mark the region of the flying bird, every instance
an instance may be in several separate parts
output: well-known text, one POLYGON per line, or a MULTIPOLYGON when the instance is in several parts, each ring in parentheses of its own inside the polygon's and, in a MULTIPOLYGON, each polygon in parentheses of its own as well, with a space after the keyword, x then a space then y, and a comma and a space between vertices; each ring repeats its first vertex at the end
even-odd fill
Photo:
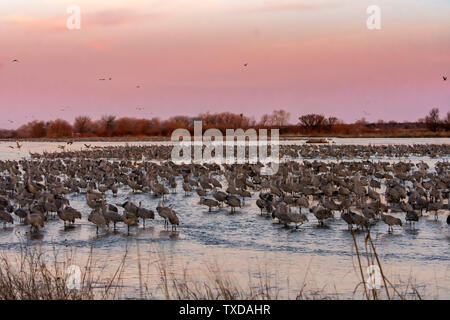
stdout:
POLYGON ((137 84, 136 88, 140 88, 139 84, 138 86, 137 84))
POLYGON ((16 59, 15 59, 11 62, 20 62, 16 59))
POLYGON ((99 81, 105 81, 107 79, 103 78, 100 78, 99 81))
POLYGON ((248 63, 246 63, 245 62, 244 67, 247 67, 248 65, 248 63))
POLYGON ((111 81, 112 79, 110 76, 109 80, 111 81))
POLYGON ((446 81, 447 81, 447 76, 443 76, 443 80, 446 81))

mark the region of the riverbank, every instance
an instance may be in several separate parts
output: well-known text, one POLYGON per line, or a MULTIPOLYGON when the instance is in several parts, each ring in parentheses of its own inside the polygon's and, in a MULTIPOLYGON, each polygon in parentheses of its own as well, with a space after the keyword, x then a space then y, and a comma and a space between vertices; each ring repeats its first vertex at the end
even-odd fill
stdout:
MULTIPOLYGON (((171 141, 171 137, 153 136, 118 136, 116 137, 78 137, 52 138, 48 137, 42 138, 1 138, 0 141, 5 142, 26 141, 31 142, 98 142, 163 142, 171 141)), ((370 138, 378 139, 387 138, 450 138, 450 132, 442 132, 434 133, 430 132, 425 134, 419 132, 416 134, 411 133, 407 134, 404 133, 400 134, 369 134, 347 135, 329 135, 325 134, 303 135, 280 135, 280 141, 301 140, 307 140, 311 138, 317 138, 326 139, 330 141, 336 138, 341 139, 370 138)))

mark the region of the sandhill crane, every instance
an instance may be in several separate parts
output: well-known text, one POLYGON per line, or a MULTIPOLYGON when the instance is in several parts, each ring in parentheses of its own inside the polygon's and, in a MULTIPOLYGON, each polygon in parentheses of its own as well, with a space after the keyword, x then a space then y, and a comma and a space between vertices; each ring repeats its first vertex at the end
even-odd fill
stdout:
POLYGON ((207 211, 211 212, 211 208, 214 207, 219 207, 219 202, 215 200, 206 198, 201 198, 200 200, 200 204, 205 205, 209 207, 209 210, 207 211))
POLYGON ((156 209, 158 213, 164 220, 164 226, 165 228, 168 227, 168 219, 171 212, 172 205, 166 206, 168 207, 163 207, 163 203, 160 201, 156 209))
POLYGON ((413 226, 414 227, 415 222, 418 222, 419 220, 419 216, 415 211, 411 210, 407 212, 405 218, 406 222, 413 226))
POLYGON ((433 202, 428 204, 427 211, 435 211, 435 219, 437 222, 438 218, 438 212, 443 206, 443 202, 442 195, 440 192, 439 195, 440 201, 438 202, 433 202))
POLYGON ((210 181, 215 188, 222 188, 222 184, 215 178, 214 177, 210 177, 210 181))
POLYGON ((256 201, 256 205, 260 208, 261 214, 262 216, 263 210, 264 210, 268 211, 266 212, 268 213, 272 212, 272 203, 269 201, 261 199, 257 199, 256 201))
POLYGON ((39 229, 44 227, 44 218, 41 214, 37 213, 30 214, 29 210, 27 213, 27 216, 25 220, 25 224, 30 225, 30 230, 31 232, 36 231, 34 232, 39 232, 39 229))
POLYGON ((387 224, 389 226, 388 229, 389 232, 393 232, 393 226, 398 225, 398 226, 402 226, 402 223, 400 219, 392 216, 390 215, 386 215, 382 213, 381 214, 381 220, 387 224))
POLYGON ((243 189, 239 189, 238 191, 239 195, 243 198, 242 199, 244 203, 245 201, 246 196, 247 198, 251 198, 251 193, 248 191, 243 189))
POLYGON ((13 217, 9 213, 2 210, 0 212, 0 222, 3 222, 3 226, 5 229, 7 223, 15 224, 14 223, 13 217))
POLYGON ((329 200, 323 197, 322 196, 321 202, 322 206, 331 211, 337 211, 341 208, 332 200, 329 200))
POLYGON ((352 230, 353 226, 353 222, 354 223, 351 215, 347 212, 343 212, 345 211, 341 212, 341 217, 348 225, 348 229, 351 230, 352 230))
POLYGON ((127 226, 127 234, 128 236, 130 234, 129 229, 130 231, 130 226, 134 226, 138 223, 138 219, 137 216, 132 213, 128 212, 125 211, 123 215, 122 216, 122 220, 127 226))
POLYGON ((291 222, 290 218, 288 214, 289 209, 288 206, 284 203, 279 203, 276 207, 272 214, 272 218, 274 219, 277 218, 279 223, 282 223, 286 226, 291 222))
POLYGON ((308 219, 306 215, 302 213, 293 213, 289 212, 288 215, 291 222, 295 224, 296 229, 298 229, 298 225, 300 224, 300 225, 304 223, 306 221, 308 221, 308 219))
POLYGON ((227 195, 226 193, 220 190, 214 189, 212 192, 212 196, 221 204, 223 204, 225 202, 227 195))
POLYGON ((333 218, 333 214, 331 210, 326 209, 319 205, 318 205, 309 210, 312 212, 317 219, 319 223, 319 225, 323 226, 324 225, 323 220, 331 218, 333 218))
POLYGON ((86 200, 86 201, 88 205, 91 209, 96 209, 101 208, 103 204, 103 200, 97 199, 95 199, 91 200, 88 196, 86 200))
POLYGON ((138 206, 129 200, 131 199, 128 197, 126 201, 122 204, 117 204, 117 205, 122 207, 127 212, 133 213, 136 217, 138 209, 138 206))
POLYGON ((44 203, 44 207, 47 213, 50 212, 57 212, 58 210, 58 208, 55 202, 51 202, 47 201, 44 203))
POLYGON ((96 225, 96 234, 98 235, 99 226, 105 226, 107 225, 105 217, 101 213, 99 208, 97 208, 92 211, 88 217, 88 221, 96 225))
POLYGON ((72 225, 75 221, 75 219, 81 219, 81 213, 77 210, 71 207, 66 207, 61 210, 58 210, 57 212, 58 216, 64 223, 64 228, 66 228, 66 222, 72 223, 72 225))
POLYGON ((182 185, 183 191, 184 189, 185 195, 187 195, 192 191, 192 187, 187 183, 183 182, 182 185))
POLYGON ((177 216, 175 211, 171 209, 169 214, 168 219, 172 226, 172 231, 173 231, 175 227, 175 232, 179 224, 179 220, 178 216, 177 216))
POLYGON ((309 208, 309 201, 307 197, 303 196, 301 196, 296 200, 296 204, 299 208, 299 212, 301 213, 301 209, 304 208, 309 208))
POLYGON ((116 197, 118 193, 118 187, 117 185, 113 185, 112 187, 111 185, 111 190, 113 194, 114 197, 116 197))
POLYGON ((103 200, 105 197, 106 196, 102 193, 93 191, 93 189, 91 188, 89 188, 86 193, 86 196, 87 200, 103 200))
POLYGON ((122 221, 122 217, 118 212, 117 208, 111 205, 107 205, 105 200, 103 205, 102 212, 103 215, 106 221, 106 223, 109 229, 109 223, 113 221, 113 229, 116 230, 116 225, 117 223, 122 221))
POLYGON ((143 226, 145 229, 145 220, 148 219, 154 219, 155 217, 154 211, 149 209, 142 208, 142 201, 140 201, 139 204, 139 206, 137 210, 137 217, 143 219, 143 226))
POLYGON ((362 213, 365 218, 370 219, 376 219, 376 214, 375 210, 371 207, 366 205, 362 210, 362 213))
POLYGON ((19 209, 14 210, 15 215, 18 216, 21 222, 25 222, 24 221, 27 216, 27 213, 30 211, 27 209, 25 209, 21 207, 17 208, 19 209))
POLYGON ((206 191, 204 189, 200 188, 196 188, 196 193, 201 197, 205 197, 206 195, 206 191))
POLYGON ((231 207, 231 211, 232 213, 235 212, 235 208, 237 207, 241 207, 241 203, 240 199, 233 195, 227 195, 225 202, 231 207))
POLYGON ((359 227, 357 228, 362 228, 366 227, 367 230, 369 227, 369 222, 367 217, 363 216, 351 211, 352 210, 348 209, 348 214, 350 215, 353 222, 353 224, 357 225, 359 227))
POLYGON ((152 182, 151 185, 152 190, 156 196, 162 196, 163 202, 165 199, 165 195, 169 194, 169 190, 163 185, 159 183, 156 183, 152 182))

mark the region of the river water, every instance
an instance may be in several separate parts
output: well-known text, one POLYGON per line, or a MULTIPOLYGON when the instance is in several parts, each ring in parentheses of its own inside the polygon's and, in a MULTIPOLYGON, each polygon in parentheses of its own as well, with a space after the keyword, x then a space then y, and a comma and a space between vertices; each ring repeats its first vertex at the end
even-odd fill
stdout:
MULTIPOLYGON (((298 289, 304 285, 309 292, 319 292, 325 296, 346 299, 361 296, 353 292, 360 279, 354 253, 353 240, 345 222, 335 213, 336 219, 328 221, 326 229, 318 226, 313 214, 308 214, 309 221, 298 229, 287 229, 260 215, 255 203, 259 193, 254 193, 252 199, 246 200, 244 206, 231 215, 229 208, 215 209, 209 213, 207 207, 199 205, 199 197, 195 194, 185 196, 178 179, 178 191, 168 195, 168 202, 173 204, 181 222, 177 232, 163 230, 163 221, 157 216, 155 221, 147 221, 147 227, 132 228, 129 236, 124 225, 118 225, 117 233, 102 230, 97 237, 95 227, 86 220, 91 210, 86 203, 84 195, 68 195, 71 205, 82 212, 83 218, 77 222, 75 228, 64 230, 62 220, 50 220, 38 237, 27 234, 28 228, 19 224, 0 230, 0 250, 9 253, 19 252, 21 245, 39 247, 49 253, 54 250, 75 252, 77 259, 74 263, 82 265, 92 247, 97 264, 103 267, 105 273, 113 273, 127 250, 126 267, 123 276, 123 298, 140 298, 139 279, 144 280, 154 298, 165 298, 159 285, 160 275, 157 262, 163 255, 170 269, 178 277, 185 271, 199 281, 207 276, 206 271, 213 264, 218 265, 224 273, 233 277, 245 287, 249 277, 264 269, 280 290, 281 297, 294 298, 298 289), (141 277, 138 270, 138 261, 141 265, 141 277)), ((412 283, 425 297, 433 299, 450 299, 450 227, 445 222, 448 212, 442 211, 437 222, 432 216, 423 216, 413 231, 405 226, 396 228, 392 234, 387 232, 387 225, 380 222, 370 230, 387 277, 401 289, 412 283)), ((57 151, 60 143, 38 142, 23 142, 21 150, 9 148, 16 143, 0 142, 0 160, 11 160, 29 156, 29 152, 57 151)), ((450 139, 397 139, 332 139, 337 144, 381 144, 450 143, 450 139)), ((152 195, 135 193, 128 188, 121 188, 117 197, 107 192, 107 202, 115 204, 124 202, 128 196, 135 203, 142 201, 143 207, 155 210, 159 200, 152 195)), ((125 142, 88 142, 93 146, 124 145, 125 142)), ((78 150, 83 147, 83 143, 75 142, 65 150, 78 150)), ((364 232, 356 235, 361 251, 364 246, 364 232)), ((150 145, 156 142, 126 142, 130 145, 150 145)), ((305 143, 299 140, 281 142, 286 144, 305 143)), ((392 213, 404 221, 404 214, 392 213)), ((416 161, 432 161, 425 157, 416 161)))

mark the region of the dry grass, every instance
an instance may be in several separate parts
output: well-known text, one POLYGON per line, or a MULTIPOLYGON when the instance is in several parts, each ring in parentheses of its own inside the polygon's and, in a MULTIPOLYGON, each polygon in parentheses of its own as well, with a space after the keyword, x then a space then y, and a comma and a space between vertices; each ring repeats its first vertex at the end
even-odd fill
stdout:
MULTIPOLYGON (((94 251, 92 247, 84 265, 81 269, 81 285, 79 290, 74 289, 70 290, 66 285, 69 278, 66 268, 76 261, 73 252, 61 254, 54 247, 50 254, 44 254, 40 248, 22 246, 18 253, 0 252, 0 300, 83 300, 102 299, 113 300, 127 298, 122 291, 128 251, 126 249, 121 260, 112 272, 107 272, 94 261, 94 251)), ((265 300, 290 299, 302 300, 323 299, 336 299, 339 295, 331 296, 322 289, 316 290, 308 290, 307 279, 310 266, 308 264, 302 283, 295 289, 290 288, 289 279, 281 284, 277 272, 269 271, 267 266, 252 266, 252 272, 248 271, 248 281, 237 280, 233 275, 224 271, 218 263, 206 263, 204 272, 193 276, 185 268, 181 270, 173 267, 163 253, 158 253, 158 258, 148 262, 147 269, 154 264, 158 272, 159 282, 151 282, 144 278, 139 246, 137 243, 137 266, 139 281, 139 291, 133 298, 148 299, 161 296, 167 300, 265 300), (286 283, 288 290, 283 293, 280 288, 286 288, 286 283)), ((354 298, 358 299, 358 295, 366 300, 393 299, 423 299, 416 286, 411 281, 404 285, 402 291, 385 276, 369 231, 365 237, 365 247, 362 253, 353 232, 355 255, 357 261, 356 270, 361 278, 361 282, 355 286, 354 298), (378 265, 382 275, 383 285, 381 289, 371 289, 367 287, 366 269, 368 265, 378 265)))
POLYGON ((354 294, 359 290, 362 290, 364 298, 368 300, 405 300, 407 299, 422 300, 422 296, 419 292, 417 285, 410 278, 407 283, 402 285, 403 289, 399 289, 399 286, 392 283, 386 276, 383 270, 383 268, 370 234, 370 229, 368 229, 364 241, 364 252, 362 252, 358 246, 355 234, 352 229, 352 235, 354 248, 357 261, 357 266, 358 272, 361 278, 361 282, 355 287, 354 294), (375 266, 379 268, 382 284, 379 290, 367 285, 369 279, 365 276, 368 266, 375 266), (366 264, 362 261, 366 258, 366 264))
POLYGON ((85 266, 81 268, 80 289, 69 289, 67 284, 71 275, 68 271, 68 267, 75 261, 73 254, 65 255, 64 259, 60 260, 58 252, 54 247, 50 255, 45 254, 41 249, 32 247, 21 246, 19 253, 12 253, 0 252, 0 300, 81 300, 104 299, 117 299, 120 294, 119 290, 120 276, 123 271, 126 253, 115 274, 110 278, 106 278, 102 276, 102 269, 95 266, 93 259, 94 256, 92 247, 85 266))

